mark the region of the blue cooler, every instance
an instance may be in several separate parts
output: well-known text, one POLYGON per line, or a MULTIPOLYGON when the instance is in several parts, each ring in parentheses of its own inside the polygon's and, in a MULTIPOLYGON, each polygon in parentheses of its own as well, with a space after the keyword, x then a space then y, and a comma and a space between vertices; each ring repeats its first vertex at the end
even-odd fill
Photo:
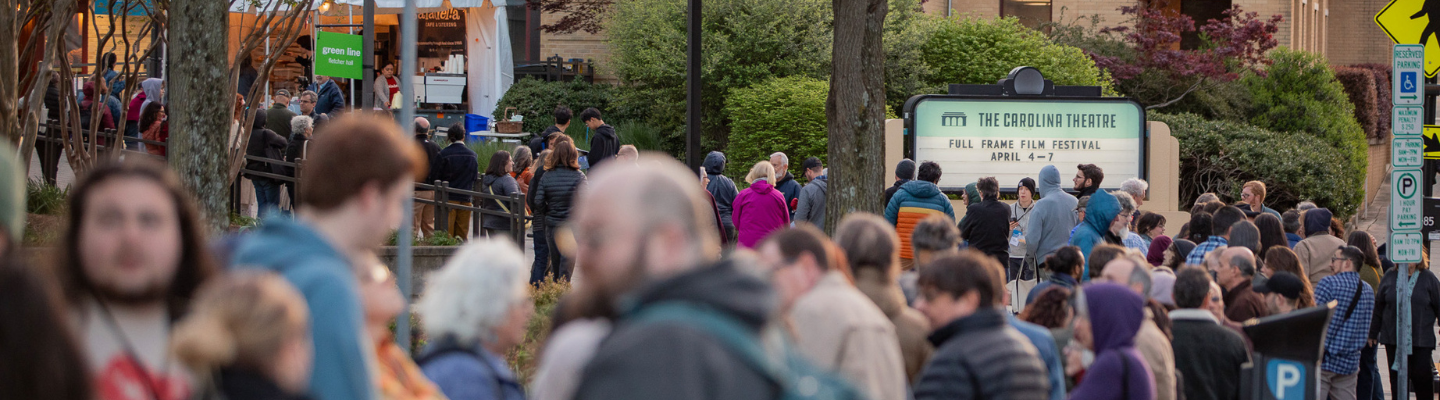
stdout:
POLYGON ((487 138, 472 133, 476 132, 489 131, 489 118, 475 114, 465 114, 465 125, 467 132, 468 141, 475 142, 483 141, 487 138))

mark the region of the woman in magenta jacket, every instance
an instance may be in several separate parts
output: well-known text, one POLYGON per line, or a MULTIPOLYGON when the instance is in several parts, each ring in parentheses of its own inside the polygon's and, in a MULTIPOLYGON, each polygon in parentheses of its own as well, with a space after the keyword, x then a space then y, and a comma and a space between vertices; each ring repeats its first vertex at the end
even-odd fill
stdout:
POLYGON ((746 178, 749 187, 738 193, 733 202, 732 220, 737 232, 737 241, 741 247, 751 248, 772 232, 788 226, 790 222, 789 211, 782 193, 774 188, 772 183, 775 179, 774 167, 767 161, 760 161, 752 168, 746 178))

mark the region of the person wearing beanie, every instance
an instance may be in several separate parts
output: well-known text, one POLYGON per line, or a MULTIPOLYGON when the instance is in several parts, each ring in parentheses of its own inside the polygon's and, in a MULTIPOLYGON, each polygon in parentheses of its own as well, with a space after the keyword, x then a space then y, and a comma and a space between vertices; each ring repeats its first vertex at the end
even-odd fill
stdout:
POLYGON ((1169 249, 1173 241, 1170 237, 1161 235, 1153 240, 1146 254, 1147 261, 1153 266, 1158 267, 1162 266, 1165 256, 1165 251, 1169 249))
POLYGON ((1076 338, 1094 353, 1094 361, 1084 373, 1071 393, 1070 399, 1093 400, 1149 400, 1157 398, 1153 376, 1135 345, 1134 339, 1144 320, 1144 301, 1141 296, 1128 287, 1112 283, 1099 283, 1083 287, 1084 303, 1073 305, 1077 309, 1075 317, 1076 338))
MULTIPOLYGON (((1025 232, 1030 220, 1030 213, 1035 207, 1036 184, 1034 179, 1028 177, 1021 179, 1017 187, 1017 201, 1009 205, 1010 216, 1008 236, 1009 252, 1009 260, 1008 271, 1019 271, 1019 280, 1032 281, 1036 280, 1035 267, 1038 262, 1028 259, 1027 246, 1025 239, 1025 232)), ((1015 293, 1019 296, 1024 296, 1024 293, 1015 293)), ((1016 292, 1023 292, 1026 290, 1019 290, 1016 292)), ((1017 279, 1012 277, 1008 279, 1017 279)))
POLYGON ((1031 209, 1023 230, 1027 255, 1040 262, 1068 243, 1071 229, 1076 226, 1075 210, 1078 203, 1078 199, 1062 190, 1060 175, 1057 168, 1052 165, 1046 165, 1040 172, 1037 193, 1040 198, 1031 209))
POLYGON ((907 159, 903 159, 897 165, 895 169, 895 183, 884 191, 884 204, 888 205, 891 199, 900 187, 914 178, 916 171, 916 164, 913 160, 907 159))
POLYGON ((1332 235, 1330 230, 1332 214, 1327 208, 1314 208, 1303 213, 1304 229, 1306 238, 1297 244, 1294 249, 1301 263, 1310 282, 1317 282, 1336 273, 1331 265, 1331 260, 1336 250, 1346 245, 1342 239, 1332 235))
POLYGON ((0 143, 0 256, 7 254, 10 248, 20 241, 23 236, 24 221, 26 206, 26 194, 24 178, 22 174, 25 169, 21 167, 14 148, 7 143, 0 143))
POLYGON ((796 206, 792 215, 792 221, 798 222, 803 221, 808 222, 822 230, 825 228, 825 208, 828 183, 828 178, 820 160, 815 157, 809 157, 802 162, 802 174, 807 179, 808 183, 798 191, 796 206))

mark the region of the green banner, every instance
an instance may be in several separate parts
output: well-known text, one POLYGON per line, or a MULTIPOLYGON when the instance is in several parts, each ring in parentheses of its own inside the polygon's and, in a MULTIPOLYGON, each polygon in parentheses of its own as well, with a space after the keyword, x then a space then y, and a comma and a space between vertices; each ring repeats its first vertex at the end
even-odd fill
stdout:
POLYGON ((318 32, 315 49, 314 70, 315 75, 355 79, 363 79, 362 73, 363 41, 362 36, 322 31, 318 32))

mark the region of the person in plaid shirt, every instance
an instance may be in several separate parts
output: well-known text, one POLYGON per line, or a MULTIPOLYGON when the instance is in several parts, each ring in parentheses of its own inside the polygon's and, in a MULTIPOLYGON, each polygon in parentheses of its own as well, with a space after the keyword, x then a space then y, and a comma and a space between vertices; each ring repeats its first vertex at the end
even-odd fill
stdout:
POLYGON ((1228 245, 1231 226, 1237 222, 1246 220, 1244 213, 1234 206, 1226 206, 1214 212, 1212 228, 1213 235, 1209 236, 1205 241, 1197 245, 1187 257, 1186 264, 1191 265, 1202 265, 1206 254, 1220 247, 1228 245))
POLYGON ((1356 400, 1360 355, 1368 333, 1374 304, 1374 293, 1370 287, 1362 282, 1356 270, 1364 258, 1363 252, 1354 246, 1345 246, 1336 250, 1330 261, 1336 273, 1321 280, 1315 287, 1315 304, 1326 304, 1332 300, 1337 302, 1325 336, 1320 389, 1317 398, 1324 399, 1329 394, 1333 400, 1356 400))

